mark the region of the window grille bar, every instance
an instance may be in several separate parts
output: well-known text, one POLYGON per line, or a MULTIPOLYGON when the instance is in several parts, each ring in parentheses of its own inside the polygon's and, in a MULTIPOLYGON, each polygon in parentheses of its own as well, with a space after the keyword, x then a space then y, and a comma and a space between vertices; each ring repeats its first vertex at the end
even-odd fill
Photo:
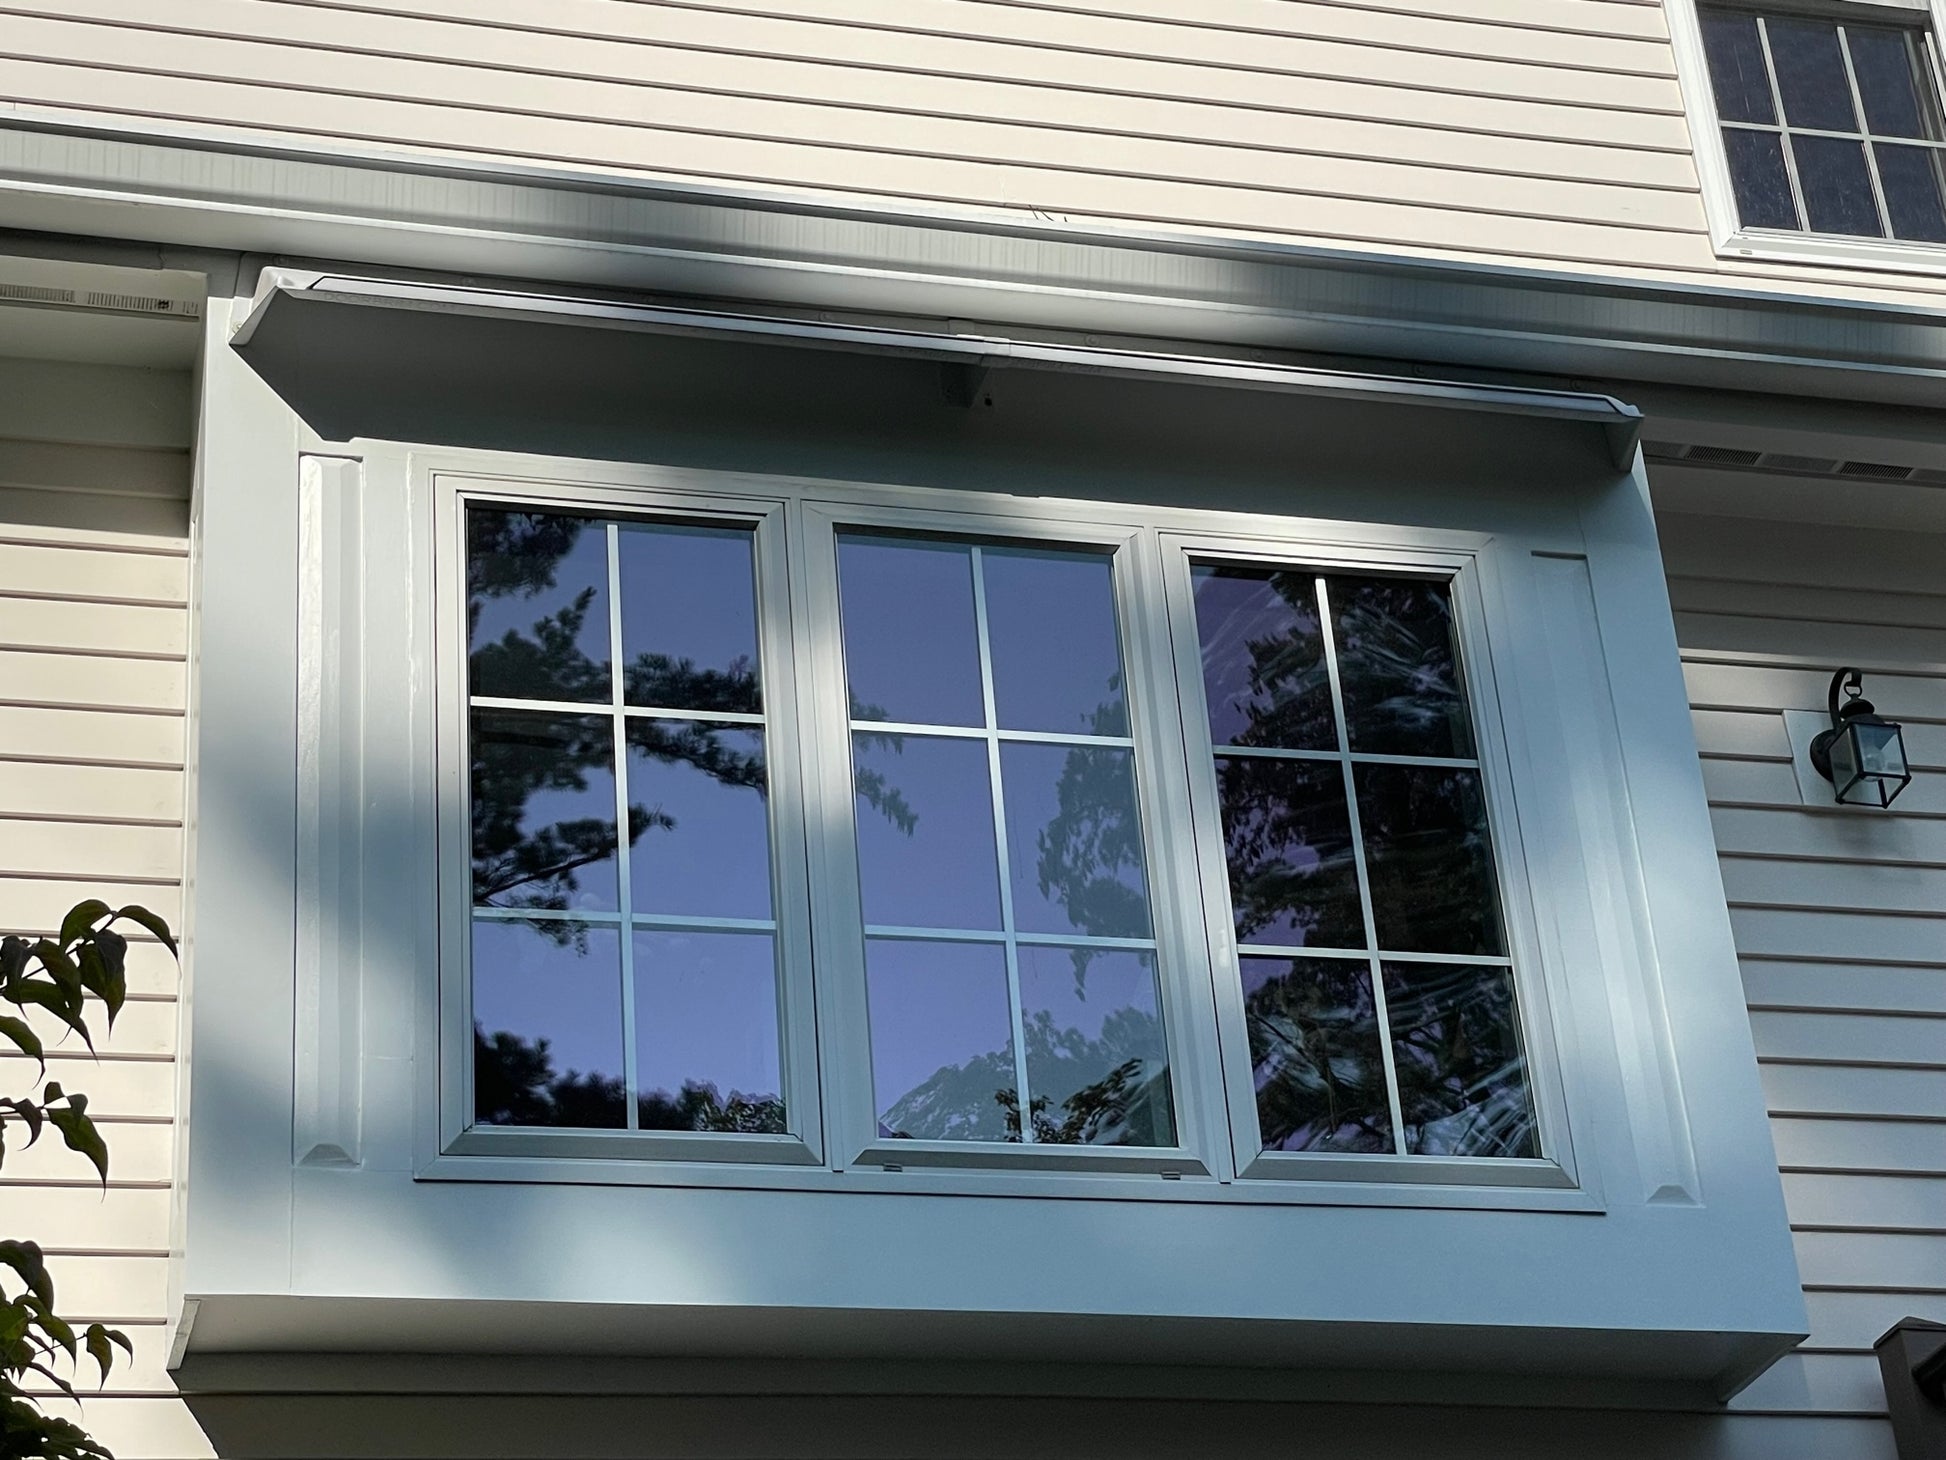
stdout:
MULTIPOLYGON (((1343 756, 1343 777, 1361 907, 1369 946, 1375 950, 1379 945, 1370 875, 1367 862, 1353 765, 1349 757, 1348 721, 1326 577, 1319 575, 1315 580, 1320 630, 1325 655, 1340 751, 1343 756)), ((1374 952, 1367 955, 1375 1013, 1381 1036, 1381 1051, 1396 1155, 1408 1155, 1402 1105, 1386 995, 1379 956, 1374 952)))
POLYGON ((1340 751, 1220 745, 1213 748, 1216 755, 1249 758, 1306 760, 1324 762, 1350 761, 1355 764, 1366 764, 1448 769, 1479 769, 1480 761, 1471 758, 1439 757, 1340 751))
POLYGON ((1875 149, 1869 129, 1870 125, 1850 50, 1849 27, 1841 25, 1836 27, 1840 42, 1840 50, 1861 136, 1861 146, 1864 153, 1880 226, 1880 238, 1894 237, 1892 222, 1879 171, 1875 149))
POLYGON ((1767 17, 1758 16, 1757 26, 1766 69, 1766 75, 1780 132, 1780 150, 1783 156, 1800 231, 1809 231, 1809 217, 1789 135, 1789 125, 1780 88, 1776 78, 1776 69, 1769 42, 1767 17))
POLYGON ((854 733, 973 739, 997 738, 1004 743, 1020 743, 1133 748, 1132 737, 1103 736, 1078 733, 1000 729, 990 727, 929 725, 920 723, 854 720, 848 723, 854 733))
POLYGON ((1010 862, 997 719, 982 546, 973 543, 970 554, 983 709, 996 843, 996 857, 1016 1080, 1017 1113, 1021 1143, 1034 1143, 1022 997, 1021 993, 1010 862))
POLYGON ((639 1130, 638 1061, 633 938, 631 848, 629 834, 628 752, 619 555, 619 525, 612 520, 606 524, 605 536, 609 619, 617 847, 618 904, 620 911, 620 941, 626 1129, 639 1130))

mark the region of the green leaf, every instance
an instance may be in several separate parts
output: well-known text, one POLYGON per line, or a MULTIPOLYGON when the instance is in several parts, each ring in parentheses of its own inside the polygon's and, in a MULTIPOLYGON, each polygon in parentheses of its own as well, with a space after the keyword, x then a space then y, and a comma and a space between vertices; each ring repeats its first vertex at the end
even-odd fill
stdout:
POLYGON ((66 914, 61 926, 59 941, 62 947, 68 947, 84 936, 102 919, 110 914, 110 908, 106 903, 97 899, 88 899, 77 904, 66 914))
POLYGON ((78 1396, 70 1383, 40 1363, 30 1363, 26 1367, 28 1371, 38 1373, 45 1377, 65 1394, 68 1399, 78 1401, 78 1396))
POLYGON ((5 1036, 25 1054, 44 1065, 43 1046, 38 1036, 24 1020, 10 1015, 0 1015, 0 1036, 5 1036))
POLYGON ((36 1297, 27 1304, 34 1312, 40 1326, 54 1345, 58 1346, 71 1360, 76 1357, 78 1348, 77 1336, 71 1326, 54 1313, 51 1307, 52 1298, 43 1303, 36 1297))
POLYGON ((79 968, 72 956, 52 940, 40 939, 34 946, 32 952, 58 987, 72 1002, 71 1007, 78 1010, 84 995, 84 987, 79 968))
POLYGON ((41 1304, 51 1306, 54 1300, 54 1292, 51 1278, 47 1272, 41 1250, 33 1241, 0 1241, 0 1266, 11 1268, 41 1304))
POLYGON ((106 1010, 108 1026, 110 1030, 125 1000, 126 983, 118 968, 111 971, 100 949, 93 941, 82 944, 75 952, 83 986, 102 1000, 106 1010))
POLYGON ((65 990, 43 979, 24 978, 17 981, 8 995, 18 1004, 34 1004, 47 1009, 73 1031, 79 1033, 92 1054, 93 1044, 82 1013, 77 969, 75 996, 71 998, 65 990))
POLYGON ((0 984, 11 985, 21 974, 27 965, 29 946, 25 939, 10 935, 0 940, 0 984))
POLYGON ((172 955, 179 956, 178 946, 167 924, 160 916, 139 905, 130 905, 115 911, 114 920, 128 920, 136 923, 156 937, 168 948, 172 955))
POLYGON ((28 1146, 33 1145, 39 1138, 43 1123, 43 1111, 36 1102, 26 1099, 0 1099, 0 1109, 12 1111, 17 1119, 28 1127, 29 1133, 28 1146))
POLYGON ((86 1350, 99 1368, 101 1386, 105 1384, 114 1364, 114 1351, 116 1347, 122 1348, 132 1362, 134 1349, 126 1335, 118 1330, 112 1330, 97 1322, 87 1325, 84 1339, 86 1350))
POLYGON ((109 1157, 106 1145, 91 1119, 86 1115, 87 1097, 78 1093, 67 1097, 67 1103, 61 1108, 51 1108, 46 1111, 46 1118, 60 1133, 69 1148, 85 1156, 95 1165, 104 1186, 108 1177, 109 1157))

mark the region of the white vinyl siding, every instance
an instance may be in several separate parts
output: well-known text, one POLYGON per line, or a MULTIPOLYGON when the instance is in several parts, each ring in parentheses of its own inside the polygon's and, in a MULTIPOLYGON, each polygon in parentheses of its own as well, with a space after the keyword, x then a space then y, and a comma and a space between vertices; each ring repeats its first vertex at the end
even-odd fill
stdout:
POLYGON ((1884 1394, 1871 1342, 1904 1315, 1946 1316, 1946 870, 1946 540, 1912 534, 1664 515, 1663 541, 1733 925, 1811 1319, 1810 1340, 1737 1399, 1735 1409, 1779 1414, 1870 1415, 1883 1413, 1884 1394), (1830 675, 1842 662, 1864 668, 1867 693, 1888 716, 1903 721, 1918 777, 1888 814, 1802 803, 1782 711, 1822 711, 1830 675))
MULTIPOLYGON (((44 932, 83 896, 144 903, 180 928, 187 611, 188 456, 182 445, 86 446, 20 439, 33 424, 16 413, 0 419, 0 850, 0 928, 44 932)), ((104 1197, 85 1162, 49 1138, 26 1150, 11 1142, 0 1183, 7 1237, 35 1239, 47 1250, 63 1316, 120 1325, 135 1345, 135 1358, 85 1403, 82 1421, 123 1460, 204 1456, 212 1452, 167 1375, 166 1293, 174 1132, 177 968, 164 949, 145 936, 130 947, 130 999, 95 1063, 73 1039, 49 1048, 48 1075, 88 1095, 111 1152, 111 1177, 104 1197)), ((129 373, 36 365, 40 375, 72 371, 76 407, 125 399, 129 373)), ((9 1089, 34 1076, 31 1063, 6 1060, 9 1089)))
POLYGON ((815 0, 799 5, 673 0, 355 0, 327 7, 276 0, 210 0, 168 11, 139 0, 72 0, 59 8, 0 5, 0 96, 22 104, 345 141, 367 149, 404 146, 705 182, 821 191, 1170 227, 1674 270, 1714 267, 1669 43, 1657 6, 1616 0, 1509 6, 1339 5, 1317 0, 1150 0, 1136 8, 981 0, 815 0))

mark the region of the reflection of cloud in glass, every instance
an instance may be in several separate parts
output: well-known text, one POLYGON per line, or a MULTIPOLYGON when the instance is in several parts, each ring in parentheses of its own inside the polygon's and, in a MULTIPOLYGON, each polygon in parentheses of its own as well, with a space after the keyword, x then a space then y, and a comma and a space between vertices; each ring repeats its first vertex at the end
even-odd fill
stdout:
POLYGON ((1010 1139, 1002 1100, 1016 1097, 1016 1084, 1005 954, 998 944, 870 940, 867 958, 873 1076, 881 1136, 954 1141, 1010 1139))
POLYGON ((718 1129, 733 1109, 741 1114, 744 1130, 783 1130, 784 1109, 780 1095, 779 1050, 774 942, 770 933, 676 930, 635 932, 633 956, 641 1121, 643 1128, 718 1129), (683 1099, 684 1091, 709 1092, 713 1100, 683 1099))

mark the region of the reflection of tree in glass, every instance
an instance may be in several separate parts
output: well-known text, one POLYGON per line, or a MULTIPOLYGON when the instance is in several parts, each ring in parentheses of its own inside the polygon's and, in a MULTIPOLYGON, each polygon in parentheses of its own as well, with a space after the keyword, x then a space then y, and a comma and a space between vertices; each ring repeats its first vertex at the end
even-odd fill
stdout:
MULTIPOLYGON (((506 1030, 489 1035, 475 1026, 475 1118, 482 1124, 615 1129, 626 1125, 626 1091, 623 1079, 571 1070, 556 1074, 547 1038, 527 1041, 506 1030)), ((637 1102, 641 1129, 774 1134, 786 1131, 783 1100, 775 1094, 750 1094, 732 1090, 726 1099, 714 1084, 691 1081, 675 1094, 662 1090, 646 1093, 637 1102)))
POLYGON ((1364 764, 1355 771, 1373 900, 1382 947, 1401 951, 1499 955, 1505 951, 1491 846, 1477 771, 1364 764))
POLYGON ((1302 946, 1356 948, 1366 943, 1341 769, 1337 763, 1219 755, 1217 764, 1220 810, 1237 936, 1245 941, 1264 933, 1267 941, 1302 946))
POLYGON ((1378 753, 1460 757, 1472 755, 1470 728, 1460 689, 1449 591, 1444 585, 1409 579, 1363 578, 1329 580, 1341 680, 1353 750, 1378 753))
POLYGON ((1368 964, 1307 960, 1290 963, 1288 974, 1265 978, 1246 992, 1245 1007, 1263 1148, 1293 1151, 1388 1152, 1393 1150, 1389 1101, 1368 964))
POLYGON ((1385 982, 1408 1150, 1418 1155, 1537 1157, 1537 1135, 1517 1026, 1511 977, 1506 969, 1428 964, 1386 964, 1385 982))
MULTIPOLYGON (((1030 1101, 1034 1138, 1040 1143, 1155 1146, 1173 1144, 1173 1118, 1161 1027, 1156 1016, 1127 1007, 1107 1016, 1100 1039, 1090 1040, 1073 1028, 1059 1028, 1044 1010, 1025 1022, 1029 1067, 1044 1086, 1074 1090, 1056 1109, 1052 1096, 1036 1095, 1030 1101)), ((880 1118, 880 1137, 956 1141, 1021 1141, 1021 1113, 1011 1050, 1005 1048, 941 1069, 899 1099, 880 1118)))
POLYGON ((1220 743, 1269 748, 1332 748, 1336 734, 1312 573, 1264 570, 1236 565, 1198 568, 1195 576, 1201 652, 1212 726, 1220 743))

